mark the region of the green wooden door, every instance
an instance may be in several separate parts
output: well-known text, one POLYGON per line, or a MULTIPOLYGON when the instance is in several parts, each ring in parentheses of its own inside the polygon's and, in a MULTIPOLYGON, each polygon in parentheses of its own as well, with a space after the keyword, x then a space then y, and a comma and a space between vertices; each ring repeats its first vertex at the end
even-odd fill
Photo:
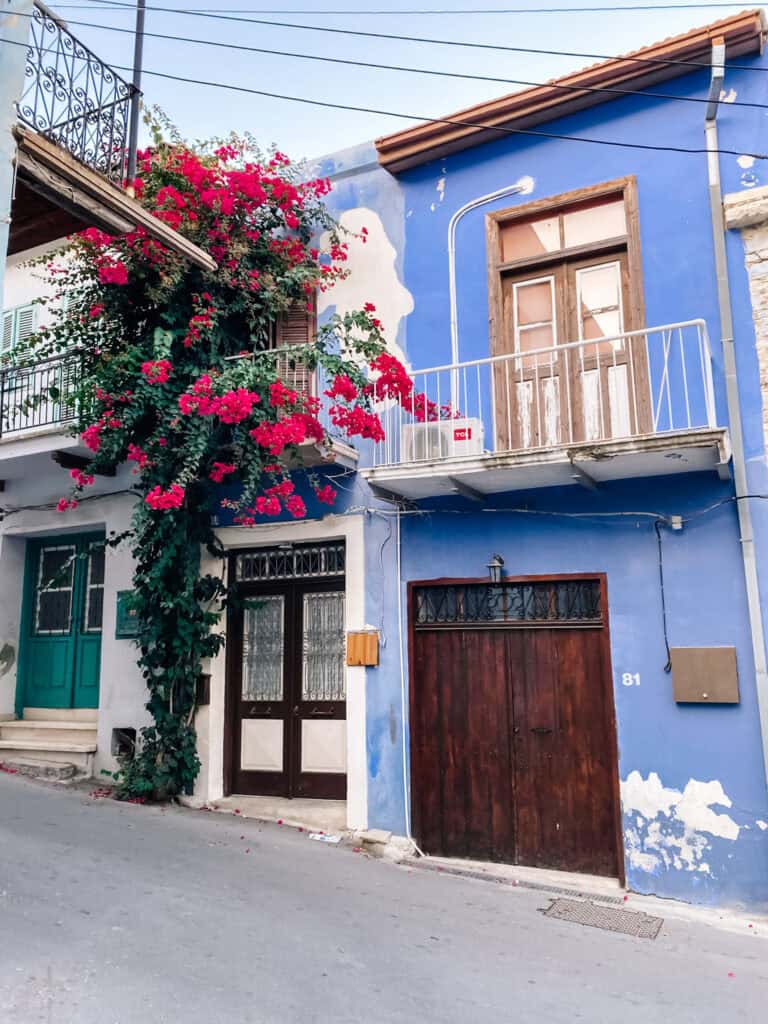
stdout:
POLYGON ((20 648, 20 707, 65 708, 98 708, 105 557, 104 536, 90 534, 38 539, 28 542, 24 602, 20 648))

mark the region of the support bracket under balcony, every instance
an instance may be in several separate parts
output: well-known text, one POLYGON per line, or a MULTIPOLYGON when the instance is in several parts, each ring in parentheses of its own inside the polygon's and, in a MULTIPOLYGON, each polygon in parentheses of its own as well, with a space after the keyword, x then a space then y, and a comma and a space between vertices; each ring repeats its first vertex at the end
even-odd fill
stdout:
POLYGON ((449 481, 454 487, 457 493, 472 501, 481 503, 486 500, 486 495, 480 491, 472 487, 460 480, 454 477, 449 477, 449 481))
POLYGON ((579 466, 571 458, 572 475, 572 479, 587 489, 595 492, 599 490, 599 487, 595 480, 583 469, 579 466))

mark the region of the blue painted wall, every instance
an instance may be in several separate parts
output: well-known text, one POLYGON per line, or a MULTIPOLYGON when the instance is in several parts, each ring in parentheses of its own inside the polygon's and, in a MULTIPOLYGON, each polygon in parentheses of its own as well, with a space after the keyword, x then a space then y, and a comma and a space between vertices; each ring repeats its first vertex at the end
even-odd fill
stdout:
MULTIPOLYGON (((606 572, 613 675, 620 757, 619 776, 625 783, 625 860, 630 888, 703 903, 768 905, 768 806, 733 486, 707 473, 612 484, 595 495, 576 487, 497 496, 488 502, 497 512, 457 502, 422 502, 425 514, 402 517, 402 587, 410 580, 482 575, 491 552, 503 553, 510 575, 606 572), (742 701, 736 706, 681 706, 673 702, 663 637, 657 542, 653 524, 653 513, 686 517, 682 532, 662 528, 669 638, 671 646, 735 645, 742 701), (623 673, 640 674, 640 686, 623 686, 623 673), (523 507, 550 515, 510 512, 523 507)), ((398 253, 397 270, 414 301, 414 311, 400 324, 397 339, 415 370, 451 361, 447 234, 451 215, 468 201, 528 177, 534 180, 531 194, 507 198, 466 215, 457 230, 457 264, 460 359, 489 355, 485 213, 634 174, 637 180, 646 324, 650 326, 704 317, 712 340, 718 423, 727 425, 703 129, 705 99, 709 74, 702 70, 655 88, 673 98, 626 97, 538 128, 549 133, 627 143, 642 142, 700 152, 664 152, 513 135, 405 172, 396 179, 371 166, 371 149, 365 147, 322 162, 323 173, 340 173, 332 198, 336 213, 362 206, 379 212, 398 253)), ((369 824, 402 832, 405 828, 394 520, 363 490, 362 503, 380 510, 367 512, 367 620, 383 629, 382 666, 368 672, 369 824)), ((741 402, 751 493, 768 495, 760 390, 750 300, 741 238, 730 232, 728 243, 741 402)), ((719 112, 721 160, 724 192, 768 184, 764 163, 741 167, 737 155, 768 150, 764 111, 725 102, 719 112)), ((740 103, 768 103, 768 76, 728 70, 725 87, 740 103)), ((768 503, 753 499, 756 538, 762 552, 768 542, 768 503)), ((768 67, 763 58, 741 58, 739 64, 768 67)), ((768 581, 760 581, 765 606, 768 581)))

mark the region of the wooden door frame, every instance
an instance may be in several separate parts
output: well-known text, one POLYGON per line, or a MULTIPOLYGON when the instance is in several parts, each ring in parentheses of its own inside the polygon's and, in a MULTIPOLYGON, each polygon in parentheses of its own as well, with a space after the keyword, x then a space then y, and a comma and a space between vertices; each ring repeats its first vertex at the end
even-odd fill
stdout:
MULTIPOLYGON (((618 880, 623 888, 626 884, 626 875, 620 788, 618 737, 610 642, 607 573, 603 572, 504 576, 502 582, 511 584, 578 580, 599 580, 602 615, 601 632, 602 636, 601 657, 607 688, 605 707, 612 767, 611 772, 618 880)), ((407 647, 409 678, 409 723, 416 718, 414 677, 415 657, 415 592, 417 588, 458 585, 491 584, 488 576, 478 577, 445 577, 407 581, 407 647)), ((409 814, 412 821, 414 808, 412 766, 412 738, 409 731, 408 769, 411 782, 409 789, 410 803, 409 814)), ((593 623, 590 628, 597 628, 593 623)))
MULTIPOLYGON (((227 611, 224 702, 223 773, 223 796, 232 796, 235 776, 234 761, 238 723, 238 706, 242 683, 242 628, 244 616, 241 610, 234 616, 231 609, 227 611)), ((284 646, 285 683, 284 698, 286 705, 283 736, 286 785, 290 793, 295 790, 299 781, 300 761, 296 763, 288 756, 292 743, 300 751, 300 740, 294 735, 291 741, 288 735, 299 730, 302 717, 293 715, 287 688, 295 673, 299 672, 302 652, 299 644, 292 649, 284 646)), ((335 576, 311 577, 283 580, 252 581, 243 584, 248 597, 258 597, 258 593, 267 594, 288 593, 292 590, 299 590, 304 593, 331 590, 346 593, 346 574, 335 576)), ((285 638, 291 629, 296 632, 302 614, 298 606, 291 610, 286 600, 285 638), (289 622, 288 617, 292 612, 294 621, 289 622)), ((235 580, 236 559, 248 549, 232 549, 228 559, 228 579, 235 580)), ((302 797, 308 799, 346 799, 346 795, 334 797, 302 797)), ((347 771, 343 776, 345 793, 347 789, 347 771)), ((291 798, 283 794, 272 794, 283 800, 291 798)), ((341 718, 339 714, 333 714, 334 719, 341 718)), ((347 697, 345 693, 345 721, 347 697)), ((303 703, 298 697, 297 704, 303 703)))
MULTIPOLYGON (((14 707, 15 716, 21 720, 25 705, 25 694, 29 664, 29 641, 35 610, 35 597, 36 583, 35 574, 31 570, 38 565, 39 553, 44 546, 54 543, 73 544, 76 549, 106 539, 105 530, 93 529, 90 524, 87 529, 66 533, 43 533, 25 536, 25 544, 21 607, 14 707)), ((70 635, 74 638, 78 612, 85 610, 79 606, 85 595, 87 580, 82 580, 82 571, 78 574, 78 565, 73 570, 71 621, 70 635)), ((74 658, 78 654, 74 645, 74 658)), ((103 641, 103 627, 101 635, 103 641)))

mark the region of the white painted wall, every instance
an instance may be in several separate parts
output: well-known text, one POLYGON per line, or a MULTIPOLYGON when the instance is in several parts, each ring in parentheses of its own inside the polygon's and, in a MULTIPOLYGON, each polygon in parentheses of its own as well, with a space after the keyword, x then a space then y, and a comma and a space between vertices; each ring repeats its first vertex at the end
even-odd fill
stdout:
MULTIPOLYGON (((124 530, 129 523, 133 499, 130 495, 109 493, 128 486, 130 477, 120 475, 112 480, 98 481, 92 492, 105 494, 103 498, 87 502, 66 513, 43 510, 23 510, 7 516, 0 526, 0 715, 13 713, 16 688, 16 656, 18 649, 26 540, 36 536, 104 529, 107 534, 124 530), (13 664, 3 671, 2 651, 6 644, 13 648, 13 664)), ((113 770, 117 766, 111 755, 112 730, 116 728, 139 727, 150 722, 145 708, 146 689, 136 662, 137 650, 131 641, 115 637, 117 591, 131 588, 133 562, 129 549, 107 549, 106 559, 96 771, 113 770)), ((3 507, 8 508, 44 503, 67 492, 68 475, 50 461, 47 473, 25 474, 21 479, 9 481, 2 496, 3 507)))
MULTIPOLYGON (((57 292, 57 287, 48 280, 44 265, 32 267, 27 264, 29 260, 47 253, 53 255, 66 243, 66 239, 60 239, 49 244, 24 251, 7 257, 6 268, 3 285, 3 309, 10 309, 18 306, 27 305, 40 298, 53 298, 57 292)), ((38 327, 42 327, 50 322, 53 304, 38 306, 38 327)))

